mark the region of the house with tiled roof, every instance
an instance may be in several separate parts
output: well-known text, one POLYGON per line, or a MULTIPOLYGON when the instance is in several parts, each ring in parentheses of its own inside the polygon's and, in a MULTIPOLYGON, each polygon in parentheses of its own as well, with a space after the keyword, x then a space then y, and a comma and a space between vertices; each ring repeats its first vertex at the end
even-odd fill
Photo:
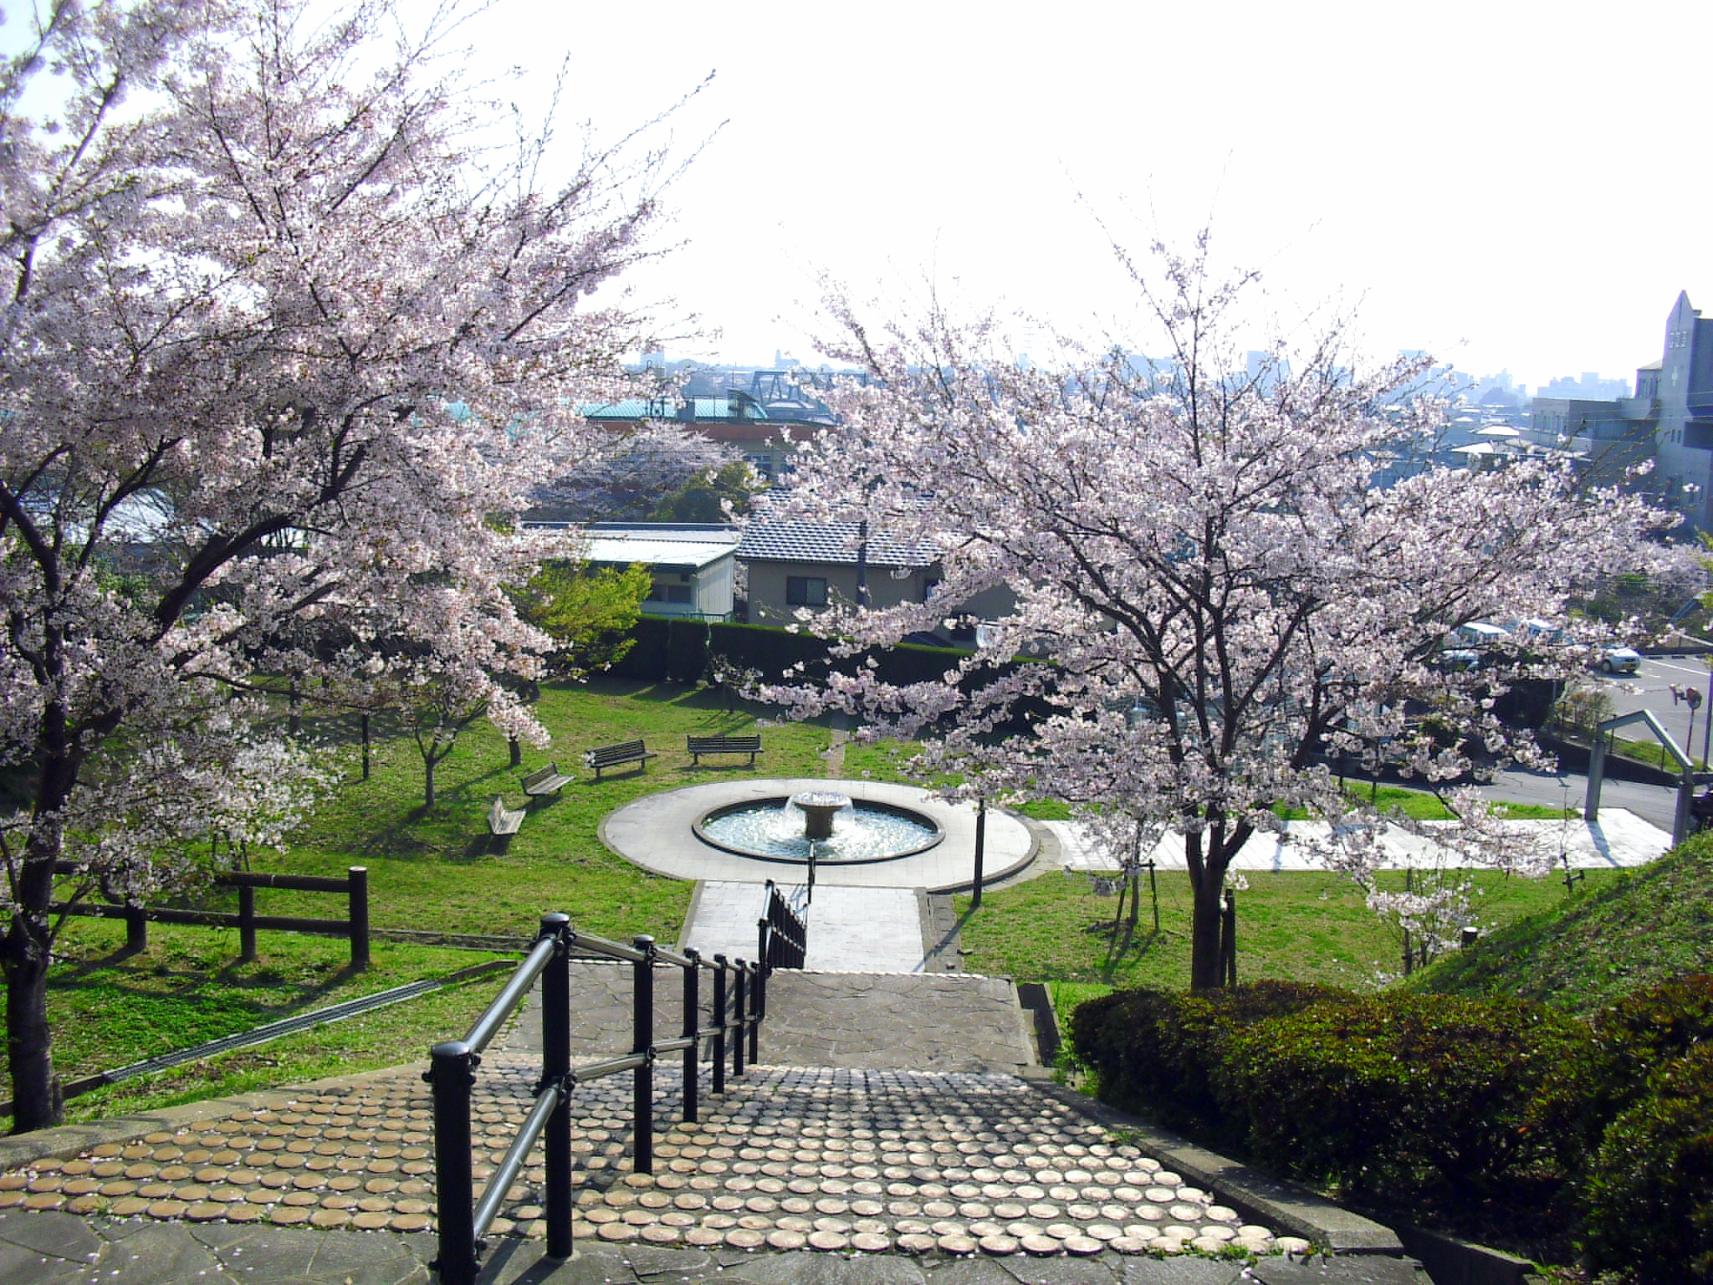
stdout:
POLYGON ((762 517, 746 526, 737 547, 737 560, 746 568, 749 618, 752 623, 781 624, 790 622, 800 608, 821 609, 835 603, 856 603, 864 599, 875 608, 926 600, 939 582, 939 551, 930 544, 897 540, 881 532, 868 531, 855 522, 817 522, 762 517))

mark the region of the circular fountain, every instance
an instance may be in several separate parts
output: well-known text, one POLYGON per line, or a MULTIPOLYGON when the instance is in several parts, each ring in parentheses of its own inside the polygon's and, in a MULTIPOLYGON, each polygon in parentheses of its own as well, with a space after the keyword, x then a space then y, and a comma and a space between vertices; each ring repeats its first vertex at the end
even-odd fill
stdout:
POLYGON ((817 864, 856 864, 897 860, 924 852, 940 843, 945 835, 939 824, 925 813, 893 803, 861 800, 834 791, 811 790, 789 795, 748 801, 712 808, 692 823, 694 834, 713 847, 738 855, 772 862, 807 863, 812 854, 817 864))

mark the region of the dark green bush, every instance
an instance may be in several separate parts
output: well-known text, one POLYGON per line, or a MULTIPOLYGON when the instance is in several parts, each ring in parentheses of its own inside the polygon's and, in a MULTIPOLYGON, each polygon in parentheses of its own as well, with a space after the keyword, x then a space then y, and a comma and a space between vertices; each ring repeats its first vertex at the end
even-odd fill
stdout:
POLYGON ((1665 1063, 1651 1081, 1647 1092, 1611 1123, 1592 1165, 1585 1190, 1584 1252, 1592 1269, 1615 1271, 1635 1281, 1713 1281, 1713 1044, 1701 1043, 1686 1054, 1665 1063))
POLYGON ((1215 1082, 1216 1097, 1228 1115, 1245 1117, 1250 1147, 1259 1158, 1316 1180, 1330 1180, 1350 1193, 1372 1193, 1394 1204, 1444 1197, 1487 1199, 1515 1194, 1505 1187, 1519 1178, 1562 1182, 1582 1155, 1582 1087, 1594 1059, 1592 1038, 1586 1024, 1541 1005, 1515 1000, 1475 1000, 1433 995, 1388 995, 1312 1006, 1294 1014, 1268 1019, 1233 1032, 1215 1082))
POLYGON ((1692 974, 1641 988, 1599 1014, 1592 1025, 1606 1067, 1604 1077, 1610 1099, 1618 1110, 1641 1093, 1650 1075, 1664 1063, 1713 1038, 1713 974, 1692 974))
POLYGON ((1222 1118, 1211 1089, 1212 1076, 1228 1034, 1265 1018, 1297 1011, 1317 1002, 1351 998, 1350 993, 1311 984, 1264 981, 1198 995, 1143 988, 1115 993, 1081 1005, 1072 1016, 1072 1041, 1081 1059, 1099 1072, 1102 1098, 1179 1127, 1199 1124, 1217 1128, 1222 1118))

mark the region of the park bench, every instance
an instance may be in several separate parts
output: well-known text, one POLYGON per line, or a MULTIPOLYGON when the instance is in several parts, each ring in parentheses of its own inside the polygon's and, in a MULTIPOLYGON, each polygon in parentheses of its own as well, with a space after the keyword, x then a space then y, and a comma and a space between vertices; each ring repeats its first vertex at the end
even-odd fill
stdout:
POLYGON ((510 810, 505 807, 502 796, 496 795, 488 815, 488 826, 491 834, 497 837, 514 835, 518 832, 526 814, 524 810, 510 810))
POLYGON ((545 767, 530 773, 522 778, 522 787, 525 793, 532 796, 556 794, 564 785, 571 783, 573 779, 560 773, 555 761, 545 767))
POLYGON ((647 759, 656 756, 655 752, 647 751, 641 739, 632 741, 593 748, 584 754, 585 765, 594 771, 598 781, 601 777, 601 772, 605 769, 633 762, 639 763, 639 771, 645 769, 647 759))
POLYGON ((699 766, 699 756, 706 754, 748 754, 749 766, 754 768, 756 755, 762 752, 760 735, 745 736, 709 736, 705 737, 687 736, 687 752, 691 755, 694 765, 699 766))

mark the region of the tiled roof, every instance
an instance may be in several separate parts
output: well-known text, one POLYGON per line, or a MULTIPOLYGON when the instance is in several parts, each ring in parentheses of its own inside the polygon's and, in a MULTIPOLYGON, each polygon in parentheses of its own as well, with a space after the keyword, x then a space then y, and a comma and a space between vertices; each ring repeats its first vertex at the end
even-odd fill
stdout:
MULTIPOLYGON (((736 553, 741 560, 804 563, 856 564, 860 529, 855 522, 814 523, 794 520, 757 520, 745 528, 736 553)), ((937 561, 940 553, 929 543, 897 540, 871 530, 867 542, 867 564, 879 567, 926 567, 937 561)))

